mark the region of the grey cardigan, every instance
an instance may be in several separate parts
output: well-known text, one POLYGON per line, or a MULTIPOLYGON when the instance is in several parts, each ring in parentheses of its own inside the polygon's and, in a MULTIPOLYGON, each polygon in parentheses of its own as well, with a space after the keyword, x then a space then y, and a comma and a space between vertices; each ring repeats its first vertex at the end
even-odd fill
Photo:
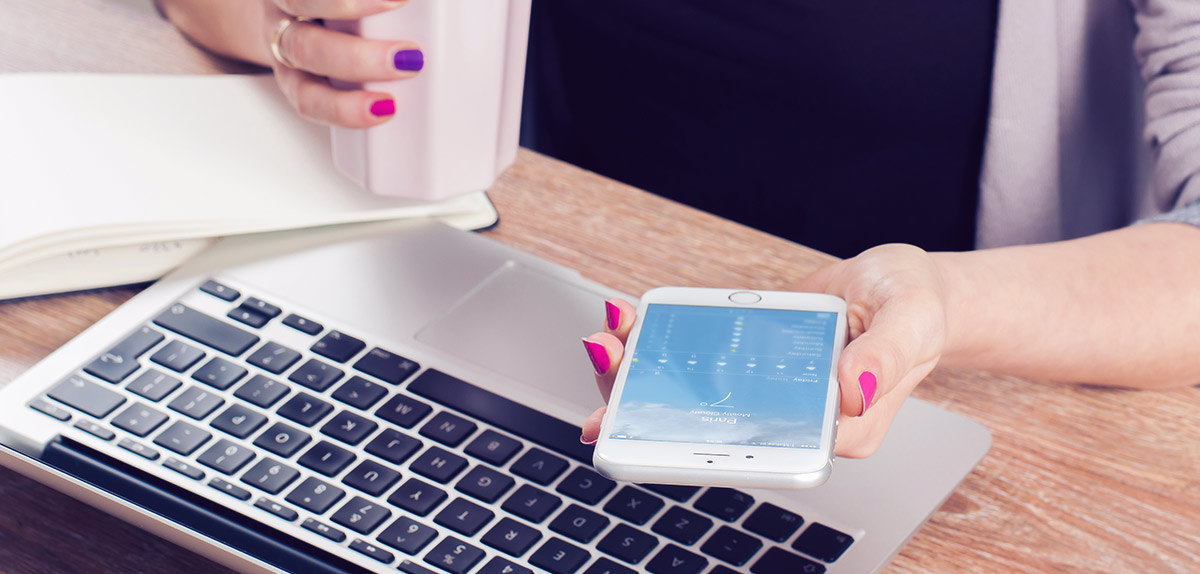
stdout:
POLYGON ((991 110, 981 180, 976 246, 986 247, 1060 240, 1125 226, 1140 220, 1172 220, 1200 224, 1200 165, 1200 0, 1000 0, 991 110))

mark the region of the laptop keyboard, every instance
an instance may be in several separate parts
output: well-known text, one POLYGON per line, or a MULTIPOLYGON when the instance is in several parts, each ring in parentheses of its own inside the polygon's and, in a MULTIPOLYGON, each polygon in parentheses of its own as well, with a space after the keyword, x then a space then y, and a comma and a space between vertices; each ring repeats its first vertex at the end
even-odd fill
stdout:
POLYGON ((133 453, 142 466, 183 485, 203 485, 218 492, 226 506, 258 509, 263 522, 285 531, 297 527, 317 536, 315 544, 342 556, 357 555, 406 573, 513 574, 533 572, 602 574, 791 573, 825 573, 855 541, 846 533, 735 489, 615 483, 591 468, 591 447, 578 443, 579 428, 361 339, 210 280, 200 287, 201 304, 177 302, 28 406, 85 432, 92 440, 133 453), (286 325, 288 343, 268 339, 263 327, 286 325))

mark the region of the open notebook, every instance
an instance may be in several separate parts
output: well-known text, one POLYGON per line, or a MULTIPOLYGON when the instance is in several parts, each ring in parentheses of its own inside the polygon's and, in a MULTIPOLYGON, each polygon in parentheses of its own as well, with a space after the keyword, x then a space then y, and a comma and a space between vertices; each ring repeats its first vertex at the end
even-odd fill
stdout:
POLYGON ((612 290, 583 279, 577 273, 474 234, 428 220, 227 239, 141 293, 0 391, 0 462, 241 571, 462 573, 726 573, 869 572, 882 569, 988 451, 991 434, 974 421, 915 399, 907 401, 879 452, 868 460, 837 460, 829 483, 808 491, 741 490, 613 483, 591 469, 591 448, 578 443, 579 424, 601 402, 578 338, 595 331, 612 290))

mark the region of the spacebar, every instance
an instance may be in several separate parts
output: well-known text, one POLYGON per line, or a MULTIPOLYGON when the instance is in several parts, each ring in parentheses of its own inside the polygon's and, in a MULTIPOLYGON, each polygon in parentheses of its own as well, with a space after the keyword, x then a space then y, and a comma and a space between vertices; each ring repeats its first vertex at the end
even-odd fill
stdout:
POLYGON ((410 392, 452 408, 521 437, 538 443, 543 446, 588 465, 592 464, 593 447, 579 442, 581 428, 436 370, 428 369, 407 386, 410 392))

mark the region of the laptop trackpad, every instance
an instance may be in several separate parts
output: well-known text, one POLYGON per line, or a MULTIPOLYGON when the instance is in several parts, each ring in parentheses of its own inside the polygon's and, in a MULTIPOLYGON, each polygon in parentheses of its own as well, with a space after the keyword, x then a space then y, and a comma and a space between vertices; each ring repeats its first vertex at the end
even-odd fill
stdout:
POLYGON ((417 340, 480 366, 534 386, 552 395, 593 407, 600 404, 591 367, 579 342, 580 338, 596 332, 602 325, 604 295, 509 261, 439 317, 424 326, 416 335, 417 340))

